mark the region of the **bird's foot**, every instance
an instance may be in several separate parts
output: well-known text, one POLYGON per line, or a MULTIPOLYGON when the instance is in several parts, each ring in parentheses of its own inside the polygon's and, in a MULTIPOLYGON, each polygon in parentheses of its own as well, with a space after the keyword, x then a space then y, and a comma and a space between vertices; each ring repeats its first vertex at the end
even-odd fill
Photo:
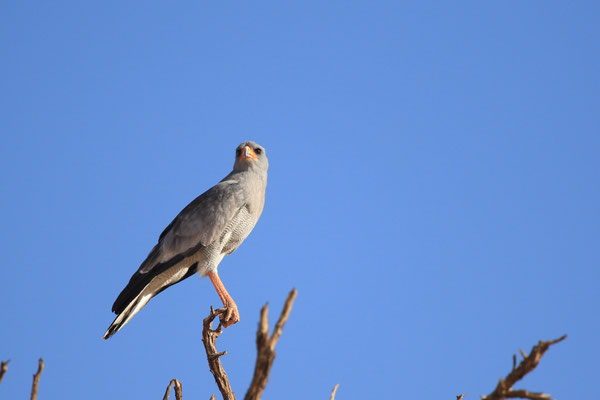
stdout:
POLYGON ((224 305, 224 313, 220 313, 220 322, 222 326, 226 328, 240 321, 240 317, 238 309, 235 303, 233 302, 224 305))

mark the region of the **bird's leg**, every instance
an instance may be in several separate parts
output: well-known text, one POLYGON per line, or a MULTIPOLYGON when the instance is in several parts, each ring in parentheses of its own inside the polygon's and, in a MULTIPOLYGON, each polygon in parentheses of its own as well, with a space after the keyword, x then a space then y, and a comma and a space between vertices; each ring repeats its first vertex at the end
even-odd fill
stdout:
POLYGON ((222 320, 223 326, 226 327, 230 326, 240 321, 239 313, 236 305, 233 299, 229 294, 220 279, 217 272, 215 271, 207 274, 216 290, 226 309, 226 313, 224 318, 222 320))

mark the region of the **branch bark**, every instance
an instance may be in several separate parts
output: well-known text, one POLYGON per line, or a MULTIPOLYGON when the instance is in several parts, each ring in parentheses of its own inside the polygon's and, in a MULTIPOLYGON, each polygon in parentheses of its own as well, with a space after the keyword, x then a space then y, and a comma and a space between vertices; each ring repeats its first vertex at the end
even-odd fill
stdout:
POLYGON ((31 394, 31 400, 37 400, 37 395, 39 382, 44 366, 43 360, 44 359, 40 358, 38 364, 38 369, 36 373, 33 377, 33 380, 31 394))
POLYGON ((525 376, 536 368, 545 352, 553 345, 565 339, 568 335, 564 335, 558 339, 547 341, 540 341, 532 349, 528 356, 521 350, 519 350, 524 359, 516 367, 516 357, 513 355, 513 366, 511 371, 505 378, 501 378, 496 388, 488 396, 481 396, 482 400, 503 400, 507 398, 522 398, 534 400, 550 400, 551 396, 549 394, 529 392, 525 390, 513 390, 512 388, 516 382, 520 381, 525 376))
POLYGON ((257 347, 257 357, 255 365, 254 376, 246 394, 244 400, 260 400, 268 381, 270 372, 276 355, 275 347, 282 333, 283 328, 288 319, 290 313, 297 293, 297 289, 292 289, 288 295, 281 314, 274 328, 273 334, 269 338, 268 303, 262 307, 260 315, 259 327, 257 333, 256 343, 257 347))

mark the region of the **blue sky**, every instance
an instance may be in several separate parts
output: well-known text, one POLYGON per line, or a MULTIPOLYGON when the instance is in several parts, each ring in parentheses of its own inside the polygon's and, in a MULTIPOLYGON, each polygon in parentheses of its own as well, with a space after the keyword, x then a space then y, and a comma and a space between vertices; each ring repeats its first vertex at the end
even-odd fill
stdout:
POLYGON ((94 4, 86 2, 4 2, 0 7, 0 85, 2 252, 0 358, 13 360, 0 387, 1 399, 27 396, 38 356, 47 364, 40 383, 40 398, 158 398, 172 377, 182 380, 185 397, 206 398, 216 391, 201 344, 201 321, 219 300, 208 280, 194 277, 160 294, 119 333, 105 343, 100 338, 113 318, 109 307, 168 223, 186 204, 231 171, 236 144, 251 139, 266 147, 270 162, 266 208, 247 242, 220 264, 220 275, 239 306, 242 321, 219 337, 218 348, 229 351, 222 361, 239 396, 250 382, 255 355, 254 340, 260 306, 269 300, 273 320, 291 287, 298 288, 298 298, 281 340, 265 399, 327 398, 334 384, 340 383, 337 399, 386 398, 452 399, 461 392, 470 400, 490 392, 511 367, 511 357, 520 347, 528 351, 536 341, 569 334, 518 387, 552 393, 558 399, 587 397, 596 391, 600 289, 600 161, 600 39, 597 22, 600 8, 596 2, 423 3, 336 1, 327 2, 127 3, 110 1, 94 4))

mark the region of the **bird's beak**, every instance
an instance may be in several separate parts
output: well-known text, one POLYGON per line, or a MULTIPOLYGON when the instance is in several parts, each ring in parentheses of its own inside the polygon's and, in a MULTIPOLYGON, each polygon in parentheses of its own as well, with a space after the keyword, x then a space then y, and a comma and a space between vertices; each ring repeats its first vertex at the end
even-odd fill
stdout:
POLYGON ((249 146, 247 144, 242 150, 241 157, 240 155, 240 160, 249 159, 257 160, 257 156, 253 149, 249 146))

